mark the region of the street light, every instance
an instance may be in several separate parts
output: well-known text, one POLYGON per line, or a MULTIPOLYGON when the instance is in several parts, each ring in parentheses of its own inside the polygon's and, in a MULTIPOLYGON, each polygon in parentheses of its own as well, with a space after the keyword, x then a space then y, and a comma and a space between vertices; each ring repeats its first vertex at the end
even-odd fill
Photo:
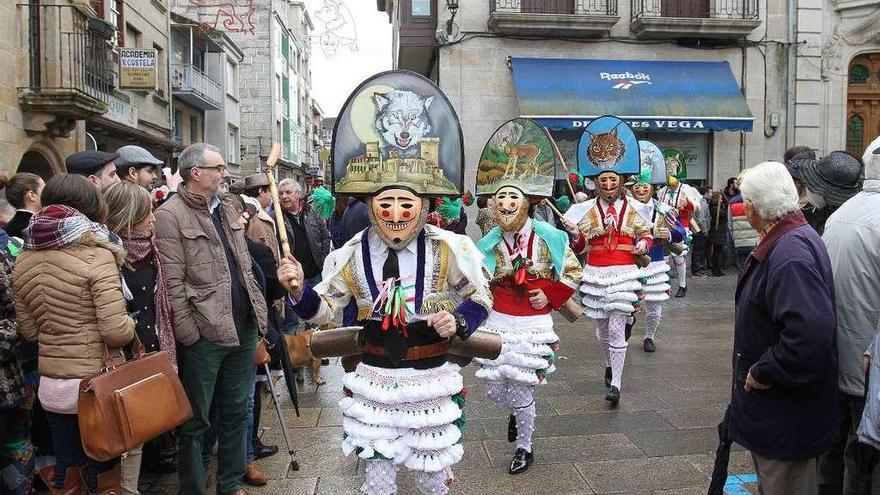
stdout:
POLYGON ((451 13, 451 17, 449 19, 446 23, 446 28, 447 36, 451 37, 453 31, 454 21, 457 11, 459 7, 459 0, 446 0, 447 8, 451 13))

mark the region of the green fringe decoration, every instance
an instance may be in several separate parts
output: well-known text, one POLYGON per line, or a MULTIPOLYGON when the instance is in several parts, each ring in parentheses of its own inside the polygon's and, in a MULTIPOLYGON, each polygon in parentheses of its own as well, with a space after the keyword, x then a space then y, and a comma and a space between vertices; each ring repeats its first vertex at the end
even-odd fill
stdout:
POLYGON ((442 217, 448 221, 458 221, 460 218, 463 205, 460 197, 452 201, 449 197, 445 197, 441 200, 441 204, 438 206, 437 211, 442 217))
POLYGON ((315 188, 309 198, 312 202, 312 207, 319 215, 323 219, 328 219, 334 214, 336 205, 336 199, 327 189, 320 185, 319 187, 315 188))
POLYGON ((536 374, 539 378, 546 378, 547 370, 545 369, 539 369, 541 370, 536 370, 536 374))
POLYGON ((453 424, 461 430, 463 431, 467 421, 466 413, 463 410, 459 419, 455 420, 453 424))
POLYGON ((464 396, 460 393, 454 394, 456 395, 451 396, 451 400, 458 405, 461 410, 465 407, 466 400, 464 396))
POLYGON ((555 204, 558 210, 563 213, 567 211, 571 204, 571 200, 566 194, 558 198, 555 198, 555 204))
POLYGON ((558 359, 557 353, 553 352, 547 357, 548 362, 551 363, 555 363, 558 359))
MULTIPOLYGON (((392 460, 390 459, 389 459, 377 452, 375 452, 373 456, 368 459, 369 460, 392 460)), ((356 454, 359 455, 365 450, 361 447, 357 447, 355 450, 356 454)))

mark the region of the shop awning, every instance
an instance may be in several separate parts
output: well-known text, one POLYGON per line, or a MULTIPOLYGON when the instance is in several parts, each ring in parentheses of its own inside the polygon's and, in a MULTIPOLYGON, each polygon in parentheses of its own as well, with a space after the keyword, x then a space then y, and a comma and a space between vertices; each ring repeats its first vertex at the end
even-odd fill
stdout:
POLYGON ((634 130, 697 131, 752 131, 753 117, 727 62, 652 61, 524 58, 511 58, 520 116, 532 118, 550 129, 576 129, 585 127, 592 119, 604 115, 615 115, 630 123, 634 130))

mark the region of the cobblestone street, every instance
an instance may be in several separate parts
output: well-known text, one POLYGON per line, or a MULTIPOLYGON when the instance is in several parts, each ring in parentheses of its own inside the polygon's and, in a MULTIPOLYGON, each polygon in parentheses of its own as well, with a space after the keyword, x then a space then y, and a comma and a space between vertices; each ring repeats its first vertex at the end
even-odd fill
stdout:
MULTIPOLYGON (((646 354, 641 347, 643 321, 639 321, 631 338, 619 407, 612 411, 604 399, 604 361, 590 321, 583 319, 571 324, 560 321, 557 328, 563 347, 557 373, 550 376, 548 385, 538 388, 535 463, 526 474, 515 476, 507 475, 507 466, 514 449, 506 440, 507 412, 488 401, 483 384, 474 378, 474 365, 465 369, 465 380, 469 389, 464 459, 456 468, 452 494, 548 495, 606 493, 704 494, 711 473, 717 439, 716 428, 730 395, 730 365, 735 277, 731 269, 724 278, 691 278, 688 297, 667 302, 655 354, 646 354)), ((302 495, 321 494, 356 494, 362 481, 363 465, 354 457, 344 458, 339 447, 342 434, 339 408, 341 367, 336 358, 321 371, 329 383, 316 389, 307 378, 300 390, 301 417, 295 418, 288 398, 283 398, 285 416, 301 470, 287 472, 288 459, 270 398, 264 396, 263 442, 280 445, 282 453, 257 462, 271 480, 266 487, 248 489, 255 493, 302 495)), ((755 492, 749 453, 733 449, 727 494, 755 492)), ((142 478, 143 494, 173 492, 174 475, 142 478)), ((411 477, 401 471, 401 494, 416 493, 411 477)))

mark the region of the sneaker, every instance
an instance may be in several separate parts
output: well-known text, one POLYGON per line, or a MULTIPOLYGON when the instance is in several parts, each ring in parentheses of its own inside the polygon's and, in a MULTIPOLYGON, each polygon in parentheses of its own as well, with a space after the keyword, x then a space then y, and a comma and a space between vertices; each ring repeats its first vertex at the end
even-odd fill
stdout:
POLYGON ((617 386, 612 386, 609 391, 605 398, 606 400, 610 402, 612 406, 617 406, 620 400, 620 391, 617 386))
POLYGON ((687 292, 687 287, 679 287, 679 288, 675 296, 677 298, 683 298, 686 296, 687 292))
POLYGON ((656 346, 654 342, 651 338, 645 338, 643 342, 643 347, 644 351, 648 353, 652 353, 656 351, 656 346))

